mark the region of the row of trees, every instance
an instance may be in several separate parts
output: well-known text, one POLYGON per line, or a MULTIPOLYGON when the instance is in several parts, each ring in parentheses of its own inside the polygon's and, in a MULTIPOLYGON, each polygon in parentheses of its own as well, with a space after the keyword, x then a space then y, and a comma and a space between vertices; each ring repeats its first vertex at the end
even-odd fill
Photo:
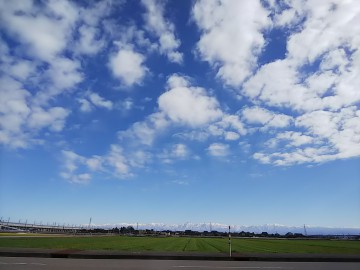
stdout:
MULTIPOLYGON (((195 236, 216 237, 227 237, 229 233, 225 232, 211 231, 212 232, 207 231, 201 232, 189 230, 181 231, 172 231, 168 230, 162 231, 156 231, 152 229, 142 230, 140 231, 135 229, 131 225, 126 227, 119 227, 121 228, 116 227, 111 229, 92 229, 91 232, 96 233, 107 233, 118 234, 127 235, 125 234, 138 235, 140 234, 145 235, 157 235, 162 234, 167 235, 190 236, 195 236)), ((285 235, 281 235, 277 233, 273 234, 270 234, 266 232, 258 233, 240 231, 242 232, 233 232, 230 234, 234 237, 258 237, 289 238, 301 238, 305 235, 298 233, 293 233, 289 232, 285 235)))

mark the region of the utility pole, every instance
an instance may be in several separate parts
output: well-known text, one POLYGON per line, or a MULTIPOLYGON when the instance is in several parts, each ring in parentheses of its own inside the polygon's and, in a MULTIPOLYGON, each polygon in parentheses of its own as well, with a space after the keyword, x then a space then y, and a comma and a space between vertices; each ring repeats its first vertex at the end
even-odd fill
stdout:
POLYGON ((231 238, 231 234, 230 229, 231 229, 229 225, 229 256, 232 257, 232 251, 231 238))
POLYGON ((307 232, 305 224, 304 225, 304 230, 305 236, 307 236, 307 232))
POLYGON ((92 218, 90 216, 89 226, 89 230, 91 236, 91 222, 92 218))

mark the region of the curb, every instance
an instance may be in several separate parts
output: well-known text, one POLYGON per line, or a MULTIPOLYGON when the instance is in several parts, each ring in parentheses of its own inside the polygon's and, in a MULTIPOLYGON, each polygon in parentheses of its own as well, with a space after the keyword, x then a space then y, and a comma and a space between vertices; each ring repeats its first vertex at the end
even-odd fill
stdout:
POLYGON ((47 258, 87 259, 126 259, 149 260, 195 260, 218 261, 272 261, 295 262, 360 262, 360 255, 339 255, 317 254, 239 254, 235 254, 231 257, 224 254, 204 254, 178 253, 174 254, 172 253, 130 253, 111 251, 97 251, 91 250, 87 251, 81 250, 38 250, 34 249, 8 250, 2 249, 0 252, 0 257, 24 257, 47 258))

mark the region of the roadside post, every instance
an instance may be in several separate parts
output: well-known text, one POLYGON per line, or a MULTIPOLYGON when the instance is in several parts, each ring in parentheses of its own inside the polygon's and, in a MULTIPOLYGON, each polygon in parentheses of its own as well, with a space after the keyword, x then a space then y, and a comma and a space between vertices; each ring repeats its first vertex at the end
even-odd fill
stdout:
POLYGON ((231 238, 230 225, 229 227, 229 256, 232 257, 232 251, 231 238))

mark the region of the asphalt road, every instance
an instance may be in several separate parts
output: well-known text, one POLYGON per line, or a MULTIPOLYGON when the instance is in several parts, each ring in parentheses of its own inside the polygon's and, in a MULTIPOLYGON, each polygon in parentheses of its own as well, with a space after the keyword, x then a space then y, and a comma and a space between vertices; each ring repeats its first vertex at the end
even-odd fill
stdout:
POLYGON ((325 262, 256 262, 212 261, 197 261, 175 260, 142 260, 90 259, 66 259, 44 258, 3 257, 0 257, 0 270, 8 269, 17 270, 46 270, 50 269, 53 270, 64 269, 69 270, 74 269, 78 270, 87 269, 103 269, 107 270, 114 269, 136 270, 140 269, 159 270, 198 270, 204 269, 208 270, 217 269, 229 269, 233 270, 239 269, 243 270, 272 269, 314 270, 336 270, 340 269, 345 270, 356 270, 360 269, 360 263, 353 263, 347 262, 343 263, 325 262))

